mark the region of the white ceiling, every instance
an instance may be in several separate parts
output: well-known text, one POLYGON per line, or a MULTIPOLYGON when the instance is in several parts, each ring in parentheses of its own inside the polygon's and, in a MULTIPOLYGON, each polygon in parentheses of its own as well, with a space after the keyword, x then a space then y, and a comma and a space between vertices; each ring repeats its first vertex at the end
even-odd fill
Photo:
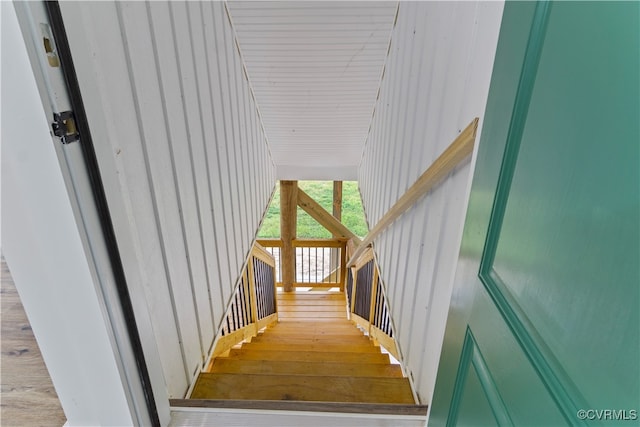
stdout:
POLYGON ((397 2, 307 1, 303 2, 241 1, 229 1, 227 5, 263 121, 279 179, 355 179, 370 124, 397 9, 397 2))

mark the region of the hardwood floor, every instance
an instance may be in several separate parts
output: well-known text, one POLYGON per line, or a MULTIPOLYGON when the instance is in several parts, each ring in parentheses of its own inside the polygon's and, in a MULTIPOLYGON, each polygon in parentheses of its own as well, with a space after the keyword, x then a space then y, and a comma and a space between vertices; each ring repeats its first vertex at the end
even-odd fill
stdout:
POLYGON ((1 328, 1 352, 0 379, 1 383, 0 406, 0 425, 4 427, 61 426, 67 421, 36 342, 5 260, 2 257, 1 264, 0 310, 1 328))

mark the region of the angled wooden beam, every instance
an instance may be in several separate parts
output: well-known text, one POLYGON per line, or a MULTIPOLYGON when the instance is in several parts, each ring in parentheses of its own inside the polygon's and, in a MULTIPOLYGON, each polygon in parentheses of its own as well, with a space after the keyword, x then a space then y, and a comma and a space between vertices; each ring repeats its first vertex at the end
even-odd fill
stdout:
POLYGON ((383 231, 436 185, 464 159, 473 151, 478 123, 478 118, 475 118, 458 136, 449 146, 396 202, 370 231, 349 259, 348 266, 353 266, 364 251, 383 231))
POLYGON ((331 233, 336 236, 348 239, 354 239, 358 245, 360 243, 360 239, 356 236, 346 227, 339 221, 335 218, 320 205, 301 189, 297 189, 297 205, 301 207, 306 212, 331 233))

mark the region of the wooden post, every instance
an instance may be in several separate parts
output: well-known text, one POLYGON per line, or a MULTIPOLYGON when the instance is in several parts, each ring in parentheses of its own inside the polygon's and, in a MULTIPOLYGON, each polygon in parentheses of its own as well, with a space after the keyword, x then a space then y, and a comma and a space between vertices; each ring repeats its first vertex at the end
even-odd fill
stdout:
POLYGON ((352 277, 353 277, 352 288, 351 298, 350 305, 350 313, 354 313, 355 307, 356 290, 357 280, 357 270, 355 266, 351 267, 347 267, 351 269, 352 277))
POLYGON ((283 244, 281 251, 282 283, 285 292, 291 292, 294 284, 296 280, 295 275, 295 249, 292 244, 292 240, 296 238, 297 214, 297 188, 298 190, 297 181, 280 181, 281 236, 283 244))
POLYGON ((371 336, 372 330, 373 325, 375 320, 375 314, 376 302, 378 286, 377 287, 378 281, 378 271, 377 266, 375 260, 373 262, 372 287, 370 295, 371 295, 370 309, 369 318, 369 336, 371 336))
MULTIPOLYGON (((342 181, 333 181, 333 204, 332 215, 339 221, 341 221, 342 205, 342 181)), ((330 272, 336 272, 335 277, 336 281, 341 281, 341 290, 345 289, 341 280, 344 270, 344 266, 340 258, 339 249, 331 249, 330 254, 330 272), (336 269, 340 268, 340 270, 336 269)), ((333 234, 334 239, 341 236, 333 234)), ((345 252, 343 248, 341 252, 345 252)))
POLYGON ((251 319, 253 330, 253 336, 257 336, 258 330, 257 326, 258 324, 257 297, 256 293, 255 274, 253 261, 254 259, 253 255, 251 255, 245 273, 248 277, 248 283, 250 299, 250 309, 252 314, 251 319))
MULTIPOLYGON (((342 181, 333 181, 333 216, 339 221, 341 221, 342 203, 342 181)), ((333 235, 337 238, 338 236, 333 235)))
POLYGON ((340 292, 344 292, 345 288, 346 278, 346 273, 347 269, 346 264, 347 259, 346 254, 346 242, 340 247, 340 266, 339 275, 338 279, 340 284, 340 292))

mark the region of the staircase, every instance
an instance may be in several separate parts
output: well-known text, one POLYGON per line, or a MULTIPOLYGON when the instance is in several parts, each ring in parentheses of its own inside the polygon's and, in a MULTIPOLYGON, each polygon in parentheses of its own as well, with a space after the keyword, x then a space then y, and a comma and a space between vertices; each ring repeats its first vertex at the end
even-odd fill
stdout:
POLYGON ((415 404, 409 381, 403 375, 399 365, 390 363, 389 354, 382 353, 380 348, 347 319, 344 292, 302 292, 278 293, 277 298, 279 322, 262 330, 257 336, 232 348, 212 361, 207 372, 200 373, 190 399, 266 400, 275 401, 342 402, 388 404, 415 404))

